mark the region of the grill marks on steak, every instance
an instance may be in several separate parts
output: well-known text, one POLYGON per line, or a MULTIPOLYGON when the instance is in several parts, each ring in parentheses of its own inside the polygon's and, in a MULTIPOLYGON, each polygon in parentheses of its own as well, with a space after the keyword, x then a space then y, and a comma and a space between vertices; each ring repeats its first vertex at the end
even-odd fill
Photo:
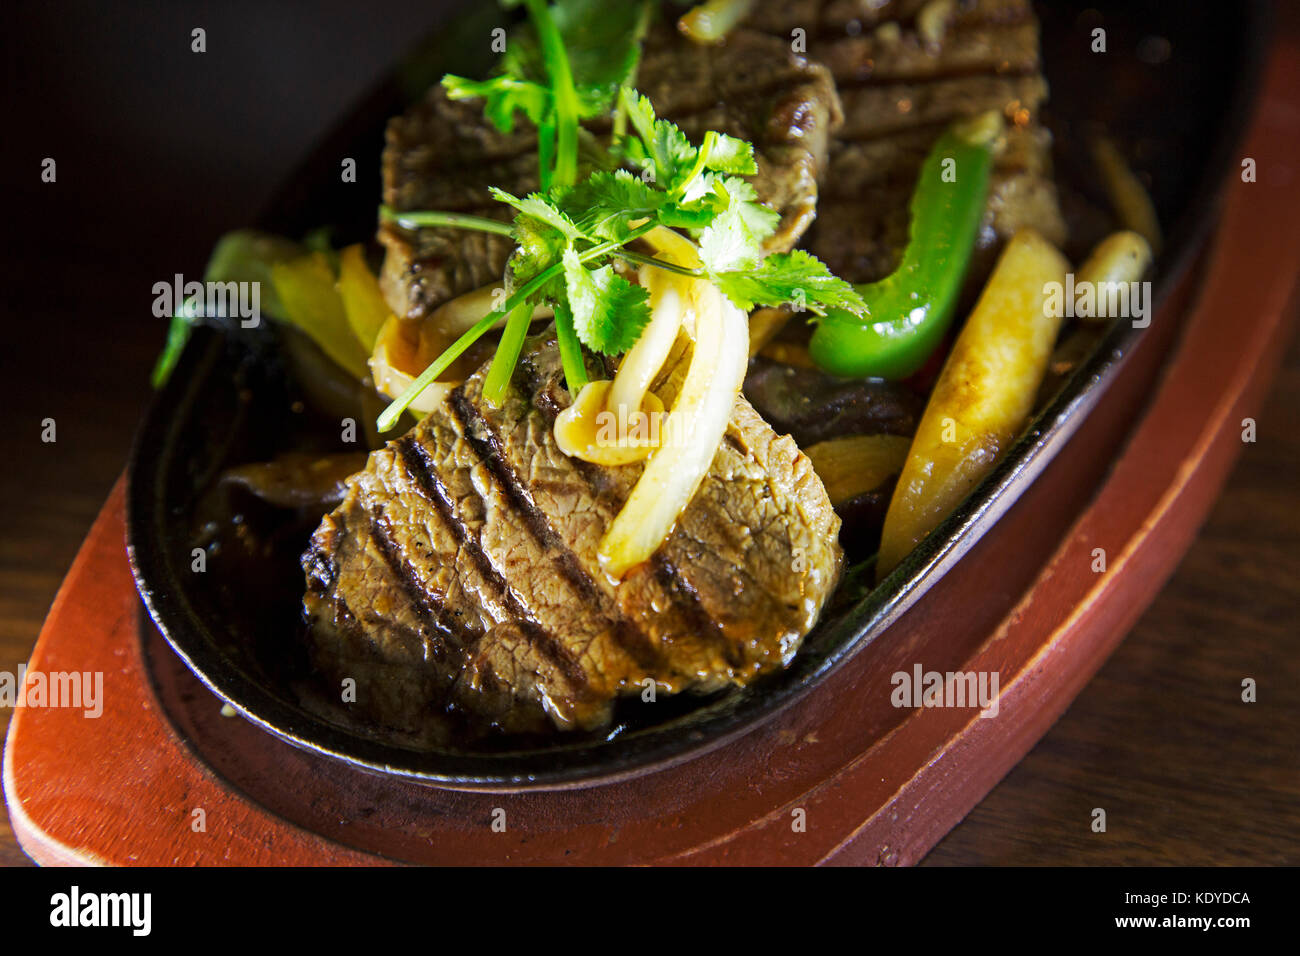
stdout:
POLYGON ((818 222, 805 244, 837 274, 854 282, 876 281, 895 269, 908 236, 910 198, 921 163, 936 138, 952 120, 991 109, 1001 110, 1009 121, 1007 146, 993 168, 986 214, 970 275, 985 276, 1002 242, 1022 226, 1032 226, 1058 245, 1065 240, 1065 226, 1051 177, 1049 132, 1039 123, 1039 109, 1048 95, 1039 60, 1038 26, 1028 0, 966 0, 955 5, 955 13, 939 43, 930 47, 917 33, 918 16, 927 3, 909 0, 867 5, 849 0, 760 0, 747 25, 786 38, 796 26, 806 30, 808 55, 831 69, 846 117, 832 139, 828 171, 823 178, 818 222))
MULTIPOLYGON (((818 178, 825 169, 830 129, 840 121, 839 103, 828 70, 792 54, 786 41, 751 30, 737 30, 724 46, 700 48, 682 39, 664 25, 647 36, 636 86, 651 99, 659 115, 679 124, 694 143, 710 128, 749 140, 755 144, 758 174, 752 178, 759 197, 782 213, 782 221, 768 245, 773 252, 791 249, 811 223, 816 211, 818 178)), ((501 134, 482 117, 480 102, 450 101, 439 84, 417 105, 389 123, 383 159, 384 202, 398 210, 439 209, 510 221, 513 211, 492 199, 488 189, 494 185, 521 196, 538 189, 535 132, 524 121, 510 134, 501 134)), ((423 228, 411 233, 385 221, 378 232, 387 253, 381 280, 388 302, 399 316, 419 320, 450 298, 500 279, 514 244, 508 237, 446 228, 423 228)))
POLYGON ((839 571, 838 520, 808 461, 789 437, 778 437, 741 398, 708 477, 657 555, 614 586, 599 568, 595 548, 641 473, 641 465, 602 468, 564 457, 551 437, 554 417, 567 403, 557 351, 551 343, 526 355, 501 408, 483 404, 479 372, 410 433, 371 455, 366 469, 349 479, 345 501, 322 521, 302 562, 309 582, 304 602, 314 663, 328 681, 357 680, 357 709, 372 721, 446 744, 448 717, 476 731, 539 732, 551 727, 596 729, 607 721, 614 698, 641 691, 648 676, 665 691, 706 691, 743 684, 788 662, 836 583, 839 571))

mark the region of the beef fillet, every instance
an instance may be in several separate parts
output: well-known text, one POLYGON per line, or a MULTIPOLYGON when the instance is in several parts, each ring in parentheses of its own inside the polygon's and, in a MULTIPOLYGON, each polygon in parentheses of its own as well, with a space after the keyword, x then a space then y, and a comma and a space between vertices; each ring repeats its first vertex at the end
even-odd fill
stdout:
POLYGON ((659 693, 714 690, 745 683, 788 664, 837 582, 841 561, 839 520, 809 462, 789 437, 779 437, 741 397, 707 478, 656 555, 616 584, 602 573, 596 554, 600 539, 640 476, 641 464, 602 468, 563 455, 552 437, 554 418, 569 402, 553 341, 525 354, 503 406, 493 409, 481 400, 482 371, 469 379, 411 432, 371 455, 365 470, 349 478, 344 502, 323 520, 302 560, 308 578, 304 604, 314 665, 333 686, 349 676, 357 682, 356 710, 369 721, 445 744, 448 727, 523 733, 604 726, 619 695, 640 694, 652 678, 659 693))

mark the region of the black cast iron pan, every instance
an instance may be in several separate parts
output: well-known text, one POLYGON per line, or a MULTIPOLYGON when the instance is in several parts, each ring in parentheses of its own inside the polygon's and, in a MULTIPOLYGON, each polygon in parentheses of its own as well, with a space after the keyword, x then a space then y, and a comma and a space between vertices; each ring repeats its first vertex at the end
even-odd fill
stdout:
MULTIPOLYGON (((707 698, 680 696, 646 713, 628 713, 604 736, 505 741, 463 750, 427 750, 339 719, 310 699, 303 661, 292 637, 303 583, 295 558, 313 524, 259 516, 252 507, 245 518, 279 549, 233 578, 192 571, 192 538, 213 479, 227 464, 268 459, 285 448, 285 434, 304 447, 329 447, 324 429, 296 410, 273 339, 198 330, 168 384, 156 396, 138 433, 129 468, 128 541, 131 564, 148 612, 174 650, 212 691, 272 734, 357 767, 440 786, 469 789, 589 786, 688 759, 752 729, 816 687, 831 671, 868 647, 996 522, 1071 436, 1105 389, 1142 332, 1122 321, 1112 327, 973 494, 879 586, 869 591, 850 573, 834 603, 787 670, 763 683, 707 698)), ((1231 151, 1248 117, 1268 21, 1266 4, 1253 2, 1211 18, 1187 17, 1182 3, 1042 5, 1043 59, 1052 91, 1049 120, 1058 138, 1058 173, 1068 175, 1072 137, 1091 122, 1102 123, 1153 171, 1152 193, 1168 238, 1157 272, 1156 308, 1188 268, 1214 223, 1217 185, 1235 163, 1231 151), (1110 53, 1091 52, 1088 7, 1101 9, 1110 53)), ((444 72, 474 73, 487 65, 464 57, 499 15, 488 4, 452 21, 336 127, 290 179, 257 225, 291 237, 328 224, 335 243, 369 240, 380 186, 376 174, 353 185, 339 182, 339 156, 373 157, 359 168, 377 169, 384 124, 444 72)))

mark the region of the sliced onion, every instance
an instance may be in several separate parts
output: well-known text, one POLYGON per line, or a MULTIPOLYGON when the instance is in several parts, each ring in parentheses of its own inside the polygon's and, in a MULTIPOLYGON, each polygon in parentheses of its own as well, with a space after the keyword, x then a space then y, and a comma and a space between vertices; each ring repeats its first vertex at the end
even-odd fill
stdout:
MULTIPOLYGON (((489 285, 470 291, 443 304, 421 321, 404 320, 391 315, 381 326, 368 362, 375 389, 390 398, 397 399, 429 365, 464 332, 493 310, 500 296, 496 294, 497 286, 489 285)), ((444 378, 427 386, 410 405, 412 412, 427 413, 437 408, 448 393, 463 381, 467 363, 460 359, 444 373, 444 378)), ((549 318, 553 313, 549 307, 537 306, 531 319, 549 318)))
POLYGON ((691 39, 697 43, 708 44, 718 43, 748 15, 756 0, 706 0, 682 16, 678 22, 678 28, 691 39))
MULTIPOLYGON (((648 292, 651 320, 622 361, 613 381, 595 381, 585 385, 571 406, 558 415, 553 432, 563 453, 600 465, 628 464, 646 459, 660 443, 664 405, 650 389, 674 349, 684 323, 695 329, 695 279, 645 264, 639 271, 639 282, 648 292), (652 425, 651 440, 645 442, 635 431, 637 425, 652 425), (610 421, 616 425, 613 441, 608 433, 610 421)), ((672 231, 661 227, 644 238, 659 251, 658 259, 693 268, 700 263, 694 244, 672 231)))
MULTIPOLYGON (((618 413, 620 408, 639 409, 651 385, 671 353, 679 330, 684 327, 694 337, 695 317, 694 279, 647 265, 639 269, 639 281, 649 294, 652 315, 651 321, 621 363, 609 396, 609 409, 618 413)), ((701 262, 694 244, 669 228, 657 227, 643 238, 658 250, 658 258, 688 268, 697 268, 701 262)))
POLYGON ((670 534, 681 512, 687 507, 710 468, 730 420, 748 361, 748 317, 706 280, 689 280, 695 307, 695 344, 683 385, 663 427, 662 442, 649 461, 624 506, 611 525, 598 548, 598 557, 606 574, 619 580, 632 568, 648 559, 670 534))
POLYGON ((640 282, 650 293, 651 320, 633 346, 623 358, 608 395, 608 408, 616 413, 621 409, 636 410, 641 408, 642 402, 671 352, 683 323, 683 318, 692 301, 689 288, 678 276, 653 266, 641 266, 640 282))
MULTIPOLYGON (((505 298, 500 282, 471 290, 445 302, 432 312, 421 324, 446 336, 449 344, 501 304, 505 298)), ((554 314, 550 307, 539 305, 534 310, 532 319, 549 318, 554 314)))
POLYGON ((858 495, 877 489, 891 477, 901 473, 911 445, 911 438, 885 434, 847 436, 826 440, 803 449, 818 476, 825 486, 832 505, 836 506, 858 495))
POLYGON ((623 412, 610 407, 609 396, 612 383, 607 379, 588 383, 582 388, 576 400, 558 415, 554 427, 555 442, 564 454, 597 464, 609 466, 634 463, 645 459, 658 447, 665 417, 662 403, 653 392, 648 392, 633 412, 623 412))
MULTIPOLYGON (((368 363, 375 389, 390 398, 396 398, 402 394, 429 363, 423 360, 419 324, 401 320, 391 315, 381 327, 368 363)), ((437 408, 446 396, 459 382, 450 380, 430 383, 409 406, 414 412, 427 413, 437 408)))

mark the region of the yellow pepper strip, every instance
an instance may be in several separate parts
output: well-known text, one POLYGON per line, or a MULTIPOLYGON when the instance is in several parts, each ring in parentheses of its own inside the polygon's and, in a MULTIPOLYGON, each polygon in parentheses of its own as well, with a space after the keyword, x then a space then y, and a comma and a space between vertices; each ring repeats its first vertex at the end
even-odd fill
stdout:
POLYGON ((319 252, 291 261, 272 265, 272 280, 288 320, 303 331, 335 362, 360 381, 367 375, 367 349, 362 346, 349 323, 343 302, 335 288, 335 277, 325 256, 319 252))
POLYGON ((378 281, 367 265, 361 244, 356 244, 343 249, 340 255, 337 290, 342 301, 349 326, 365 351, 369 352, 373 349, 381 328, 392 313, 382 294, 378 281))
POLYGON ((1146 189, 1125 161, 1120 151, 1113 141, 1101 136, 1092 142, 1092 155, 1101 175, 1112 206, 1121 223, 1127 228, 1143 236, 1155 252, 1159 252, 1162 242, 1162 234, 1154 205, 1146 189))
POLYGON ((1023 229, 1009 241, 940 374, 920 422, 885 518, 876 576, 881 579, 965 498, 978 482, 988 474, 1029 416, 1062 322, 1060 311, 1047 308, 1050 283, 1064 284, 1069 264, 1059 251, 1034 230, 1023 229))
MULTIPOLYGON (((1133 231, 1121 231, 1111 235, 1098 244, 1078 271, 1075 284, 1077 288, 1088 287, 1100 291, 1111 285, 1126 285, 1140 280, 1152 261, 1152 247, 1144 237, 1133 231)), ((1104 308, 1096 308, 1081 315, 1081 319, 1097 322, 1105 322, 1112 318, 1104 308)), ((1105 296, 1098 294, 1096 300, 1099 306, 1107 300, 1105 296)))
POLYGON ((908 437, 883 434, 847 436, 823 441, 806 448, 804 452, 812 463, 814 470, 825 486, 832 505, 838 505, 855 497, 878 488, 890 478, 901 473, 912 442, 908 437))
POLYGON ((762 308, 751 314, 749 323, 750 357, 755 357, 787 324, 793 313, 783 308, 762 308))

